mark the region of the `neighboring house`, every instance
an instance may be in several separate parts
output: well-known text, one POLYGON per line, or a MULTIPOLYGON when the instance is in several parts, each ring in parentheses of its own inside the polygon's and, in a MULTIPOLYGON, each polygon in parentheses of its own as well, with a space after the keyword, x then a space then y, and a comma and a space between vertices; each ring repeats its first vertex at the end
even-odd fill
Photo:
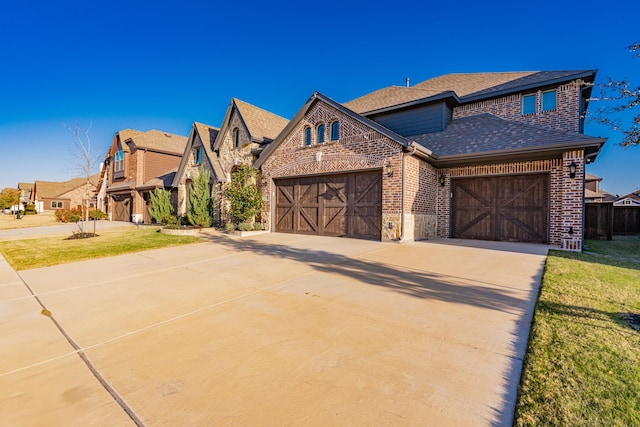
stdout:
POLYGON ((31 198, 31 194, 33 190, 34 183, 29 183, 19 182, 18 185, 18 189, 20 192, 20 204, 25 205, 30 202, 31 198))
POLYGON ((629 207, 640 207, 640 189, 628 194, 624 196, 617 198, 614 203, 614 206, 629 207))
POLYGON ((585 177, 585 203, 592 203, 615 202, 618 197, 605 191, 601 190, 600 185, 602 178, 591 174, 587 173, 585 177))
POLYGON ((105 170, 103 180, 106 184, 105 192, 106 196, 106 208, 111 220, 120 221, 132 221, 138 223, 150 223, 151 219, 148 209, 150 202, 150 192, 157 188, 165 188, 170 189, 176 169, 179 164, 187 141, 186 137, 157 130, 151 130, 146 132, 127 129, 116 133, 112 145, 105 158, 105 170))
POLYGON ((95 207, 95 197, 99 174, 91 176, 88 184, 86 178, 75 178, 68 181, 60 182, 41 181, 37 180, 34 183, 30 198, 30 202, 35 204, 36 211, 40 213, 47 212, 52 212, 63 209, 71 209, 83 206, 95 207))
POLYGON ((229 180, 235 167, 240 164, 252 165, 264 148, 271 143, 287 124, 288 120, 270 112, 238 99, 233 98, 228 108, 220 130, 216 128, 198 123, 194 123, 192 130, 173 184, 178 190, 178 214, 182 215, 186 213, 189 187, 192 177, 201 166, 211 172, 212 188, 212 195, 216 200, 216 209, 213 216, 218 224, 227 221, 228 205, 222 193, 222 185, 229 180))
POLYGON ((317 92, 310 98, 280 134, 264 151, 254 166, 261 168, 265 208, 262 215, 263 227, 273 231, 401 241, 440 237, 546 243, 568 250, 581 250, 583 230, 584 165, 595 160, 606 140, 583 135, 584 117, 596 71, 587 71, 451 74, 428 80, 412 87, 387 87, 342 105, 317 92))

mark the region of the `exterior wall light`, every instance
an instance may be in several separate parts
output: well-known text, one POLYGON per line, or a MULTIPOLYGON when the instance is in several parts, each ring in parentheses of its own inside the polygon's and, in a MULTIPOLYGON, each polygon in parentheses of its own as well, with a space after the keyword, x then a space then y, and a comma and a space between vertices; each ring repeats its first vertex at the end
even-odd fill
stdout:
POLYGON ((441 174, 439 177, 439 183, 441 187, 443 187, 445 186, 446 178, 444 174, 441 174))
POLYGON ((573 160, 572 162, 569 166, 569 174, 570 178, 574 178, 576 177, 577 165, 573 160))
POLYGON ((394 173, 393 166, 391 163, 387 163, 386 168, 386 173, 388 177, 393 177, 394 173))

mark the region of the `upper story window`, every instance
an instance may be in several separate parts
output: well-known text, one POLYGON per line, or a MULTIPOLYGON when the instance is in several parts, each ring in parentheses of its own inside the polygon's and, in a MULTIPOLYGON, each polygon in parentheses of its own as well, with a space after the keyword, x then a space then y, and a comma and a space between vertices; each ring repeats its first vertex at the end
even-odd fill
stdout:
POLYGON ((310 146, 312 143, 312 134, 311 127, 307 126, 304 129, 304 143, 306 146, 310 146))
POLYGON ((547 91, 542 93, 542 111, 547 111, 556 110, 557 104, 557 95, 555 90, 551 90, 553 91, 547 91))
POLYGON ((238 128, 234 128, 233 133, 233 141, 234 145, 236 148, 240 147, 239 129, 238 128))
POLYGON ((330 132, 330 140, 333 141, 337 141, 339 138, 339 122, 340 121, 336 120, 331 123, 330 132))
POLYGON ((193 155, 194 153, 194 164, 198 165, 202 165, 202 147, 195 147, 194 150, 193 155))
POLYGON ((323 124, 319 124, 317 127, 317 143, 324 143, 325 141, 325 125, 323 124))
POLYGON ((114 160, 114 172, 117 172, 124 171, 124 150, 120 150, 115 153, 114 160))
POLYGON ((522 99, 522 114, 525 115, 531 114, 535 114, 536 112, 537 95, 535 94, 531 94, 527 95, 524 95, 522 99))

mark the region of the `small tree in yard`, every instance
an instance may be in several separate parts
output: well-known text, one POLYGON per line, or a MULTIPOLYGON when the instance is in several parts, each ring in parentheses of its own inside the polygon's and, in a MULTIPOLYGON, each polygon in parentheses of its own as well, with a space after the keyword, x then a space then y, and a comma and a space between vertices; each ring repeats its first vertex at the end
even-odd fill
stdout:
POLYGON ((233 224, 237 226, 241 224, 247 225, 251 223, 260 212, 263 206, 263 202, 262 195, 256 184, 258 171, 250 166, 246 165, 239 165, 236 171, 232 173, 231 182, 226 185, 224 192, 230 203, 230 212, 233 224))
POLYGON ((11 188, 4 188, 0 194, 0 209, 10 208, 15 205, 19 204, 20 200, 20 190, 11 188))
POLYGON ((174 209, 171 203, 171 192, 161 188, 157 188, 152 192, 150 193, 151 205, 149 208, 149 212, 152 217, 157 223, 165 225, 173 222, 174 217, 173 215, 174 209))
POLYGON ((188 220, 193 226, 202 227, 210 227, 213 221, 213 208, 214 204, 211 196, 210 179, 210 172, 201 167, 190 188, 190 195, 188 203, 188 209, 187 216, 188 220))

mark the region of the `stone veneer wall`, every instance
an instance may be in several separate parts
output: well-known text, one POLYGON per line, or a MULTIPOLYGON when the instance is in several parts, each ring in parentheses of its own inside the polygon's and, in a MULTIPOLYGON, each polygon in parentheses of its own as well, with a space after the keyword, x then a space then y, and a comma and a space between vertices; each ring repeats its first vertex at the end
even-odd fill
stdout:
POLYGON ((265 229, 271 229, 272 200, 275 196, 275 189, 273 179, 293 176, 356 172, 360 170, 379 169, 382 176, 382 240, 398 240, 401 233, 401 218, 402 148, 398 143, 373 130, 321 101, 317 101, 307 112, 305 116, 290 132, 262 166, 261 188, 265 198, 265 205, 262 215, 262 222, 265 229), (305 146, 303 140, 303 130, 305 126, 311 126, 313 130, 321 122, 326 125, 325 143, 305 146), (335 120, 340 120, 340 138, 336 141, 329 141, 329 124, 335 120), (391 178, 384 173, 387 163, 393 168, 394 173, 391 178))
POLYGON ((446 178, 444 187, 437 186, 438 215, 437 213, 438 237, 450 237, 450 210, 451 178, 462 177, 475 177, 548 172, 550 176, 549 237, 549 244, 569 251, 580 251, 582 247, 583 201, 584 153, 581 149, 564 153, 562 158, 523 162, 519 162, 465 166, 439 169, 438 173, 444 174, 446 178), (569 178, 569 166, 573 161, 577 164, 576 178, 569 178))
POLYGON ((557 94, 557 102, 555 110, 541 112, 541 91, 513 95, 471 103, 454 108, 453 115, 454 119, 471 116, 483 113, 489 113, 508 120, 559 130, 579 132, 580 120, 581 86, 580 82, 575 81, 555 87, 557 94), (537 93, 537 112, 533 114, 522 115, 522 95, 537 93))

